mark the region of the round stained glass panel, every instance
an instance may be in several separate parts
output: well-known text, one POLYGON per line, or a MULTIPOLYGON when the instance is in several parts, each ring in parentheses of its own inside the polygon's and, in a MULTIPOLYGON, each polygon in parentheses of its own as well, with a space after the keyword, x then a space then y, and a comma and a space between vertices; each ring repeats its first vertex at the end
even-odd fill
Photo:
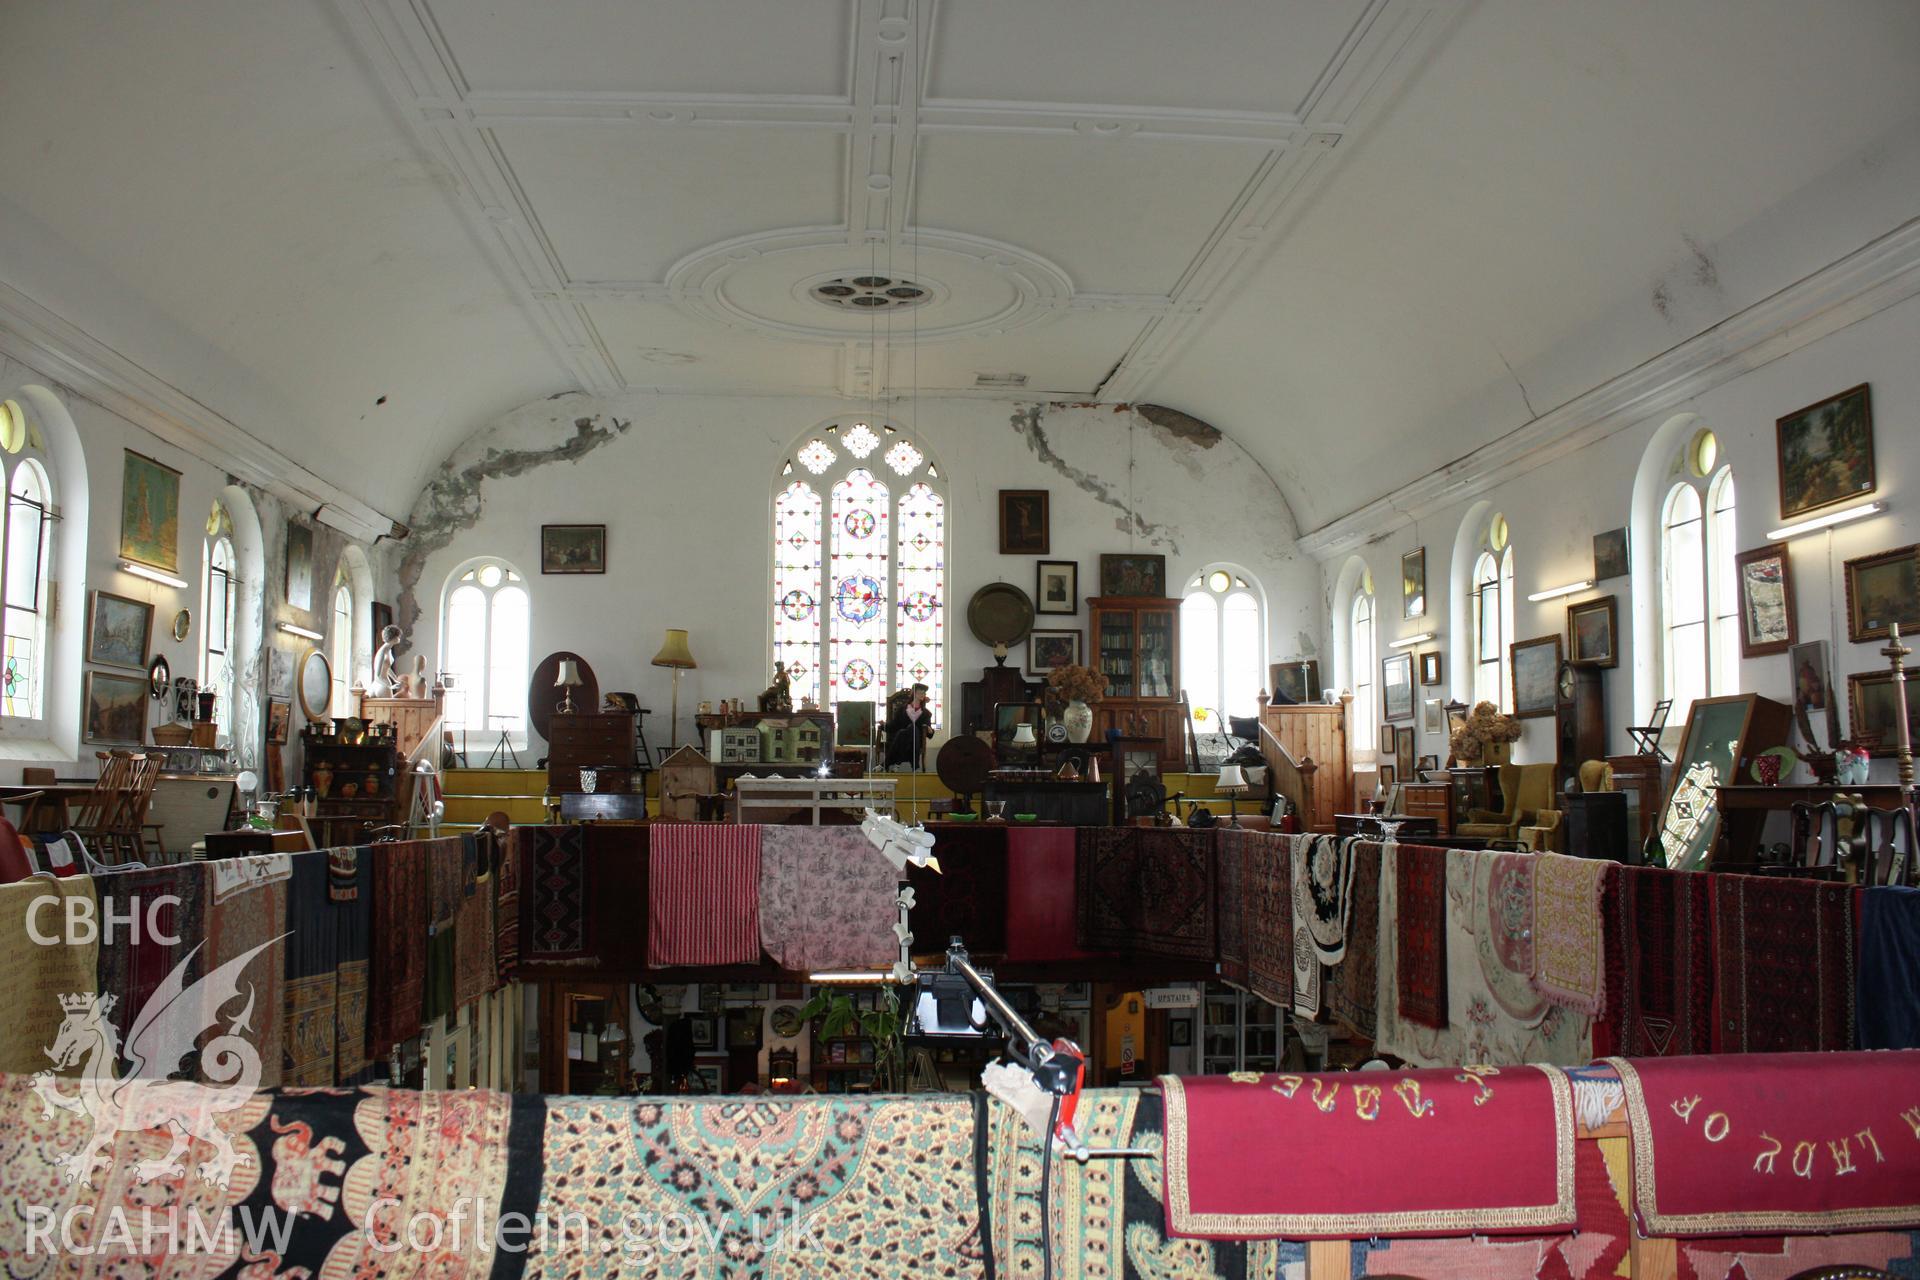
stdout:
POLYGON ((808 593, 797 588, 789 591, 782 599, 781 608, 786 617, 794 621, 805 621, 813 615, 816 607, 816 600, 808 593))
POLYGON ((841 618, 854 623, 868 622, 878 616, 883 596, 881 584, 874 578, 864 575, 854 575, 842 579, 835 590, 835 608, 841 618))
POLYGON ((874 677, 874 668, 864 659, 856 659, 847 663, 842 670, 842 679, 845 686, 852 690, 864 690, 872 685, 874 677))
POLYGON ((925 591, 916 591, 907 595, 902 601, 901 607, 904 614, 913 621, 924 621, 933 617, 938 608, 938 600, 932 593, 925 591))
POLYGON ((870 510, 857 509, 847 513, 843 522, 847 534, 856 539, 865 539, 872 535, 876 526, 876 518, 870 510))

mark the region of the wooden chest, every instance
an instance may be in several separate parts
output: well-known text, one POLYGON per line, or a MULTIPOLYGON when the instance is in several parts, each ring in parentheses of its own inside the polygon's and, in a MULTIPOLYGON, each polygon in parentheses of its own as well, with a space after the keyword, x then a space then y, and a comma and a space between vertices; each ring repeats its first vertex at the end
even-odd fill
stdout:
POLYGON ((572 714, 554 714, 549 722, 548 787, 554 793, 582 792, 579 772, 581 767, 628 771, 635 765, 637 716, 627 712, 583 712, 572 714))
POLYGON ((1452 829, 1451 785, 1443 782, 1436 783, 1419 782, 1400 784, 1400 811, 1410 817, 1433 819, 1436 824, 1436 835, 1451 835, 1452 829))

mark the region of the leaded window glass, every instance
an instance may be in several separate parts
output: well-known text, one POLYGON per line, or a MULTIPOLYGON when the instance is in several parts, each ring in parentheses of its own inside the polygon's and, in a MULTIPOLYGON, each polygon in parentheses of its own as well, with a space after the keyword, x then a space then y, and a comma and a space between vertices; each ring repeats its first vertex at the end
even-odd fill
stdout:
POLYGON ((918 683, 928 686, 930 711, 934 724, 942 723, 944 655, 945 501, 925 482, 912 485, 899 501, 899 513, 895 688, 906 688, 918 683))
POLYGON ((887 654, 890 511, 888 489, 864 468, 857 468, 832 488, 831 565, 832 617, 829 632, 829 663, 827 681, 831 703, 848 697, 885 703, 889 680, 887 654))
POLYGON ((822 507, 821 496, 803 481, 789 484, 775 499, 774 596, 774 657, 785 664, 795 705, 806 697, 820 699, 821 611, 820 605, 822 554, 820 522, 822 507))
POLYGON ((18 464, 9 482, 5 532, 4 615, 0 628, 4 633, 4 652, 0 656, 0 714, 31 719, 41 718, 43 680, 40 660, 45 646, 45 619, 49 486, 38 462, 27 458, 18 464))

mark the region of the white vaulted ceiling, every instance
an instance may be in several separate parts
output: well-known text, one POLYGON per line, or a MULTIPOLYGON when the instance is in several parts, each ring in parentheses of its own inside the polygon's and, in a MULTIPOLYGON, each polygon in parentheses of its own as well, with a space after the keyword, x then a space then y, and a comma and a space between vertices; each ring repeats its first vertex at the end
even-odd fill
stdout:
MULTIPOLYGON (((36 298, 320 475, 397 516, 455 444, 507 408, 566 388, 743 394, 998 394, 978 378, 1022 373, 1026 398, 1158 400, 1214 422, 1272 470, 1307 529, 1339 516, 1720 318, 1767 282, 1737 278, 1656 309, 1636 302, 1830 170, 1920 118, 1920 9, 1898 0, 1759 0, 725 0, 10 0, 0 7, 0 209, 137 298, 177 334, 73 296, 36 298), (808 287, 865 272, 913 280, 933 301, 884 316, 828 308, 808 287), (1623 310, 1604 345, 1577 340, 1623 310)), ((1789 281, 1888 228, 1863 225, 1782 245, 1777 269, 1789 281)), ((0 279, 52 281, 0 256, 0 279)))

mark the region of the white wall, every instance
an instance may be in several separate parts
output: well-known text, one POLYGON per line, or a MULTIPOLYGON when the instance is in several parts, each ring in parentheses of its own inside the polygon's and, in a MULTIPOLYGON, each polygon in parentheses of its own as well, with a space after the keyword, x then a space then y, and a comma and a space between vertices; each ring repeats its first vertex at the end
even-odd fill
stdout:
MULTIPOLYGON (((1477 492, 1415 523, 1381 527, 1357 553, 1369 566, 1379 590, 1378 643, 1432 629, 1446 657, 1450 686, 1417 690, 1417 696, 1469 696, 1458 654, 1471 637, 1460 633, 1451 587, 1455 535, 1471 506, 1483 500, 1508 518, 1516 559, 1516 637, 1566 634, 1566 605, 1611 594, 1619 597, 1621 660, 1606 676, 1610 751, 1631 751, 1625 725, 1642 722, 1657 695, 1657 662, 1635 645, 1635 608, 1653 604, 1658 590, 1656 547, 1644 537, 1632 548, 1635 572, 1576 596, 1535 604, 1525 598, 1531 592, 1592 576, 1592 535, 1627 524, 1636 473, 1656 432, 1677 413, 1690 412, 1715 433, 1737 483, 1738 550, 1764 545, 1767 531, 1780 526, 1775 418, 1862 382, 1871 384, 1879 498, 1890 506, 1886 513, 1834 530, 1802 536, 1789 542, 1799 640, 1828 639, 1833 656, 1835 689, 1844 700, 1847 673, 1886 669, 1878 641, 1859 645, 1847 641, 1843 561, 1920 541, 1920 428, 1920 298, 1910 298, 1697 396, 1688 402, 1507 482, 1477 492), (1400 554, 1423 544, 1427 550, 1428 611, 1422 619, 1401 621, 1397 589, 1400 554)), ((1742 661, 1740 689, 1791 702, 1787 657, 1780 655, 1742 661)), ((1552 718, 1529 719, 1515 759, 1544 760, 1553 756, 1552 718)), ((1323 589, 1337 610, 1345 552, 1323 566, 1323 589)), ((1419 752, 1446 755, 1445 739, 1421 736, 1419 752)), ((1891 765, 1876 760, 1876 777, 1891 765)), ((1841 729, 1851 731, 1844 708, 1841 729)))
MULTIPOLYGON (((413 514, 409 556, 427 552, 417 567, 420 616, 411 631, 414 646, 437 660, 441 596, 450 570, 475 555, 500 555, 526 573, 533 596, 533 659, 563 648, 581 653, 594 666, 601 690, 634 690, 654 713, 647 728, 653 746, 667 741, 670 673, 649 665, 667 627, 686 627, 699 669, 685 673, 680 697, 683 741, 698 700, 757 695, 769 679, 771 640, 770 512, 778 469, 806 431, 859 408, 831 399, 634 396, 604 400, 573 394, 525 405, 479 433, 442 468, 440 500, 431 487, 413 514), (539 526, 559 521, 608 525, 607 576, 543 576, 538 573, 539 526), (579 434, 582 419, 608 431, 609 441, 571 460, 529 463, 579 434), (459 510, 458 529, 442 522, 448 509, 459 510)), ((1295 526, 1272 480, 1231 440, 1232 424, 1216 424, 1229 438, 1197 440, 1161 429, 1125 407, 1039 405, 982 399, 946 399, 896 407, 892 420, 930 449, 949 485, 948 704, 957 713, 958 687, 992 659, 965 627, 965 603, 980 586, 1005 579, 1033 594, 1037 558, 1078 561, 1082 596, 1097 594, 1098 556, 1131 549, 1166 553, 1170 592, 1211 560, 1234 560, 1257 575, 1269 601, 1269 656, 1292 657, 1324 630, 1317 570, 1294 548, 1295 526), (1050 490, 1052 547, 1047 557, 998 555, 997 491, 1003 487, 1050 490)), ((1038 626, 1086 629, 1085 604, 1074 617, 1042 616, 1038 626)))

